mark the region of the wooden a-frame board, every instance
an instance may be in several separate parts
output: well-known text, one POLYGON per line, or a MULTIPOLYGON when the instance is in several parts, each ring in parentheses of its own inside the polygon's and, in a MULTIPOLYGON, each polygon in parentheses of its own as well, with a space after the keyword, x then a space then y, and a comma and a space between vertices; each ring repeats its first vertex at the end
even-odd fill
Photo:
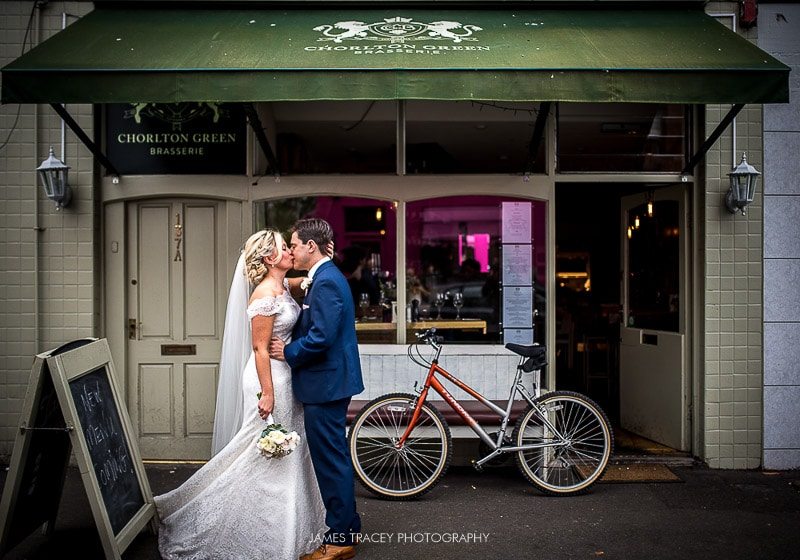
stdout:
POLYGON ((115 382, 115 371, 106 339, 82 339, 35 357, 14 447, 9 473, 0 502, 0 518, 2 522, 0 537, 0 556, 13 547, 39 527, 51 532, 56 517, 71 449, 74 453, 104 550, 107 559, 121 559, 121 554, 148 523, 156 531, 154 502, 127 411, 115 382))

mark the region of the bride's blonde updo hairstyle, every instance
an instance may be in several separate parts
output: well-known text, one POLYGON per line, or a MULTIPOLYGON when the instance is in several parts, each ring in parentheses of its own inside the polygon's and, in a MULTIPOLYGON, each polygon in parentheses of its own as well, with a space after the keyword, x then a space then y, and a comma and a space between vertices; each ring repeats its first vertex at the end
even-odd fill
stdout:
POLYGON ((280 261, 282 254, 282 248, 283 240, 281 234, 274 230, 266 229, 257 232, 249 237, 244 246, 245 267, 247 279, 251 285, 257 285, 268 275, 268 265, 273 265, 280 261))

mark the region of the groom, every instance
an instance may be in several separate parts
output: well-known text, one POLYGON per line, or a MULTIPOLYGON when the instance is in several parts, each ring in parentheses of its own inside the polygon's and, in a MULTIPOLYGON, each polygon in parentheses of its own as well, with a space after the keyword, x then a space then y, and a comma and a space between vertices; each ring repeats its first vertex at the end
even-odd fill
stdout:
POLYGON ((355 331, 355 311, 350 289, 345 277, 323 252, 332 243, 333 233, 329 223, 320 219, 302 219, 293 226, 290 247, 295 269, 307 271, 310 282, 299 319, 295 326, 291 343, 285 346, 279 338, 270 342, 270 357, 285 360, 292 369, 294 395, 304 406, 306 438, 326 511, 326 523, 329 528, 322 545, 312 553, 302 558, 311 560, 348 559, 355 556, 354 544, 361 527, 360 517, 356 511, 353 470, 346 439, 346 412, 352 396, 364 390, 355 331))

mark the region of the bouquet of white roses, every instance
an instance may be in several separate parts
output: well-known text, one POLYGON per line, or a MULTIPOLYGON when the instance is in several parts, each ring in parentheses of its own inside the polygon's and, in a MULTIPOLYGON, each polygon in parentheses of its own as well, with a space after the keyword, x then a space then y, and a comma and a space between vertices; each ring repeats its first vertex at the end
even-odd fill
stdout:
POLYGON ((286 456, 296 449, 300 441, 300 436, 294 431, 289 432, 280 424, 270 422, 263 430, 256 444, 261 454, 268 458, 278 458, 286 456))

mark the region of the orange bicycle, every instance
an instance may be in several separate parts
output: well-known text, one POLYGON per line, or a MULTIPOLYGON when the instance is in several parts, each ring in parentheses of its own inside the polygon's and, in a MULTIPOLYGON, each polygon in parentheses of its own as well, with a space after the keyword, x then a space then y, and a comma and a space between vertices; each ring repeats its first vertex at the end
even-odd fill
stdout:
POLYGON ((368 490, 381 497, 398 500, 418 497, 433 488, 447 470, 452 456, 452 442, 450 430, 440 411, 426 400, 432 387, 490 449, 489 453, 472 464, 478 470, 501 454, 514 453, 519 468, 527 480, 547 494, 570 495, 584 492, 601 477, 607 466, 613 447, 613 435, 606 415, 596 403, 580 393, 561 391, 540 394, 540 372, 546 363, 545 346, 506 344, 506 348, 521 356, 506 408, 502 408, 438 365, 443 343, 433 328, 417 336, 417 341, 409 346, 408 355, 413 362, 428 369, 426 380, 418 394, 394 393, 381 396, 368 403, 356 416, 349 433, 349 448, 357 477, 368 490), (444 377, 497 414, 500 420, 500 430, 493 439, 459 403, 442 384, 437 375, 444 377), (510 439, 506 435, 513 405, 517 394, 530 405, 519 418, 510 439), (423 342, 434 349, 434 356, 429 362, 418 349, 423 342), (522 381, 522 372, 533 373, 533 392, 528 391, 522 381))

